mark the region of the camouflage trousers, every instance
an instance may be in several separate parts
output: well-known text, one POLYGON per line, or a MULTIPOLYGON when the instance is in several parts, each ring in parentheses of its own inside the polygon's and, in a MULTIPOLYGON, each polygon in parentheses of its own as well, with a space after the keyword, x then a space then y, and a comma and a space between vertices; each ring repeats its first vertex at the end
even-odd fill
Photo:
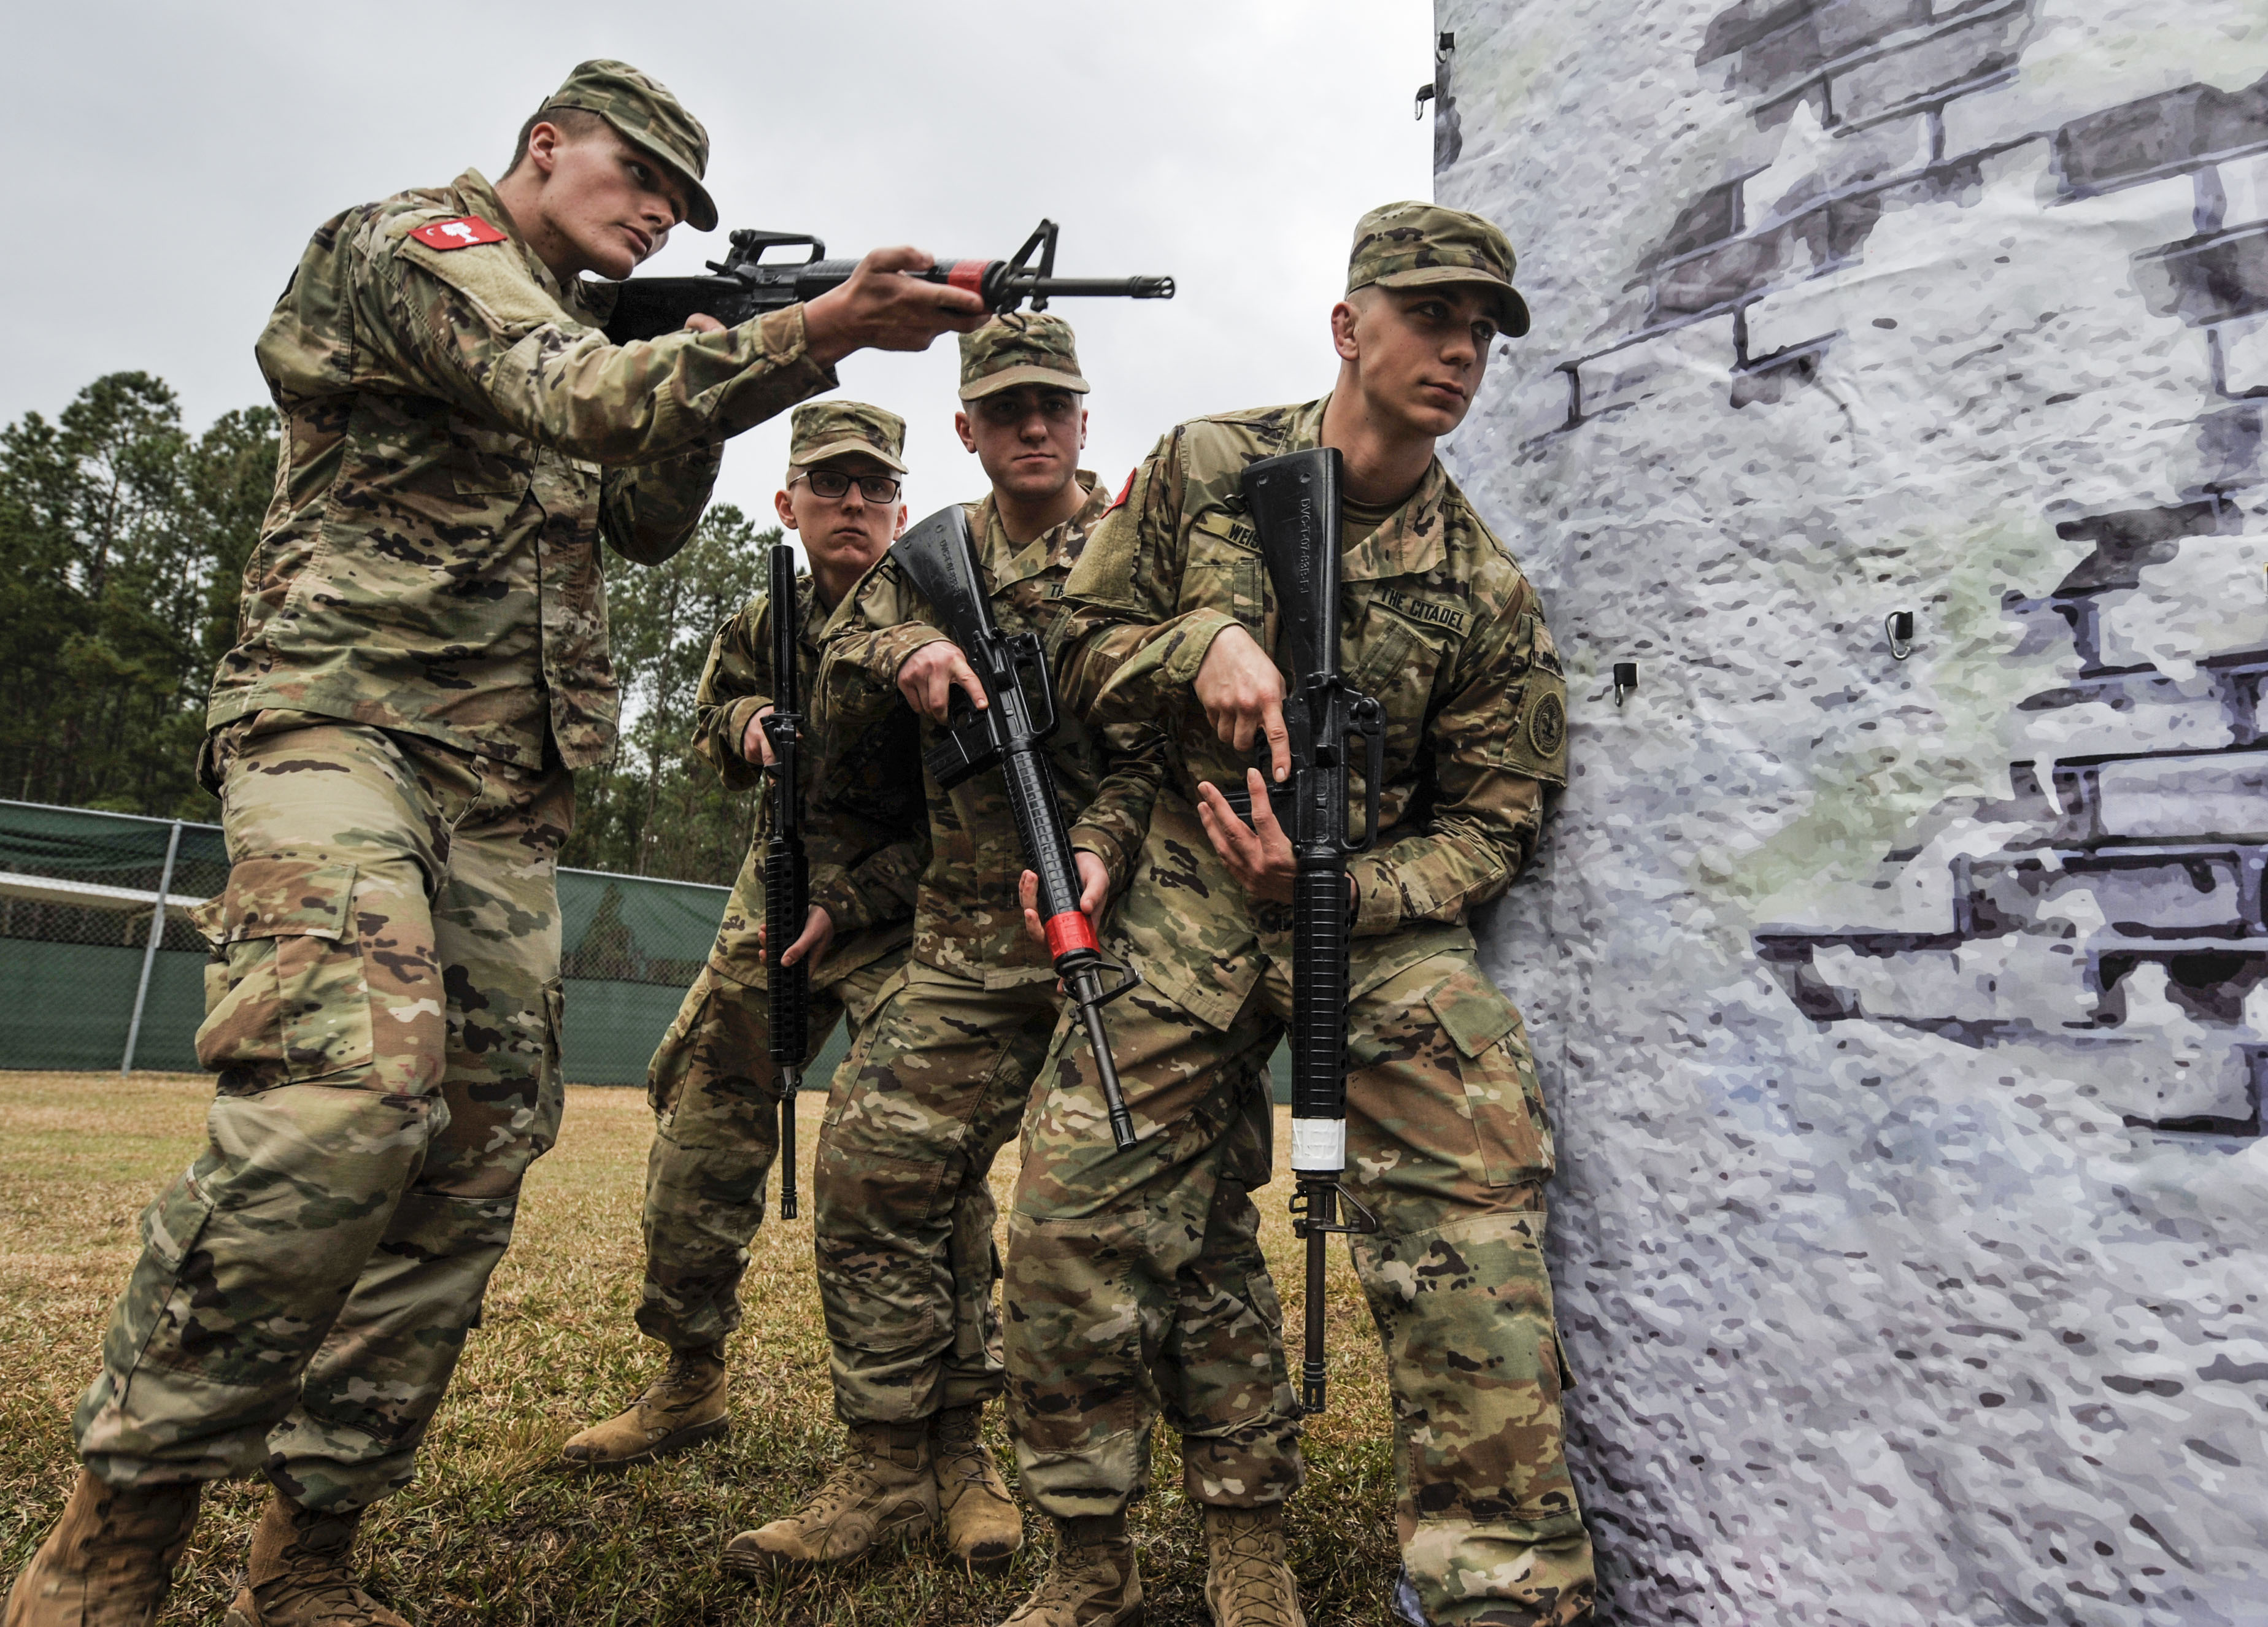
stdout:
MULTIPOLYGON (((649 1068, 649 1093, 659 1120, 649 1157, 643 1216, 645 1270, 637 1324, 643 1332, 675 1351, 720 1344, 741 1322, 739 1287, 748 1263, 747 1248, 764 1218, 766 1181, 778 1150, 778 1071, 769 1055, 769 994, 712 961, 692 985, 649 1068)), ((905 957, 902 948, 810 992, 808 1067, 843 1020, 850 1023, 854 1044, 905 957)))
POLYGON ((77 1410, 77 1448, 91 1471, 112 1483, 151 1484, 265 1473, 294 1499, 327 1511, 364 1507, 410 1483, 416 1453, 511 1236, 523 1173, 555 1141, 563 1102, 557 1043, 562 1007, 555 858, 573 820, 571 777, 563 768, 526 770, 463 755, 419 738, 288 714, 262 713, 216 740, 231 871, 224 893, 196 913, 215 948, 197 1055, 218 1077, 205 1150, 143 1216, 144 1250, 110 1317, 101 1373, 77 1410))
MULTIPOLYGON (((1565 1378, 1542 1250, 1551 1145, 1532 1059, 1518 1014, 1462 949, 1437 953, 1386 976, 1351 1001, 1347 1186, 1381 1222, 1378 1233, 1352 1239, 1353 1261, 1382 1341, 1394 1409, 1397 1529, 1403 1558, 1431 1621, 1526 1627, 1587 1616, 1593 1594, 1592 1555, 1562 1451, 1560 1395, 1565 1378)), ((1185 1275, 1249 1226, 1242 1190, 1225 1182, 1240 1127, 1223 1075, 1248 1074, 1277 1045, 1292 1005, 1287 952, 1275 956, 1238 1022, 1219 1032, 1149 989, 1112 1008, 1113 1049, 1142 1140, 1123 1155, 1112 1146, 1087 1047, 1063 1035, 1049 1064, 1051 1091, 1035 1105, 1011 1221, 1008 1265, 1010 1416, 1025 1492, 1054 1515, 1107 1513, 1137 1495, 1151 1421, 1170 1397, 1187 1417, 1196 1392, 1209 1395, 1204 1451, 1184 1450, 1193 1499, 1250 1504, 1282 1498, 1300 1482, 1294 1397, 1284 1374, 1279 1312, 1259 1272, 1241 1345, 1194 1351, 1175 1339, 1173 1307, 1185 1275)))
POLYGON ((995 1288, 999 1274, 990 1171, 998 1152, 1017 1129, 1062 1009, 1052 979, 991 989, 917 962, 908 965, 838 1077, 817 1150, 814 1228, 819 1284, 831 1344, 836 1412, 846 1423, 909 1423, 998 1395, 1004 1373, 995 1288))

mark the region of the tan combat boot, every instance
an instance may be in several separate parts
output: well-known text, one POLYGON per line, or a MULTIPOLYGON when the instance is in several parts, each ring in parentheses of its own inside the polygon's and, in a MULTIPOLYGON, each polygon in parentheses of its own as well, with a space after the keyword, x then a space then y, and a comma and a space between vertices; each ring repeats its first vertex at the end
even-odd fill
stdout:
POLYGON ((1041 1585, 1001 1627, 1136 1627, 1143 1616, 1142 1592, 1134 1545, 1126 1533, 1124 1514, 1057 1520, 1059 1547, 1041 1585))
POLYGON ((952 1552, 972 1572, 997 1572, 1007 1568, 1024 1540, 1020 1513, 1000 1474, 993 1454, 980 1439, 981 1403, 945 1410, 934 1418, 933 1471, 944 1533, 952 1552))
POLYGON ((254 1534, 247 1560, 247 1580, 225 1615, 223 1627, 409 1627, 404 1619, 368 1595, 351 1578, 347 1568, 363 1510, 333 1513, 307 1509, 278 1491, 272 1496, 254 1534))
POLYGON ((884 1538, 916 1536, 935 1521, 938 1507, 928 1425, 905 1426, 860 1425, 851 1428, 844 1460, 792 1514, 730 1539, 722 1558, 726 1569, 765 1576, 813 1566, 839 1564, 858 1557, 884 1538))
POLYGON ((573 1435, 561 1448, 562 1467, 583 1472, 613 1472, 664 1457, 728 1433, 727 1378, 720 1347, 708 1346, 674 1351, 666 1372, 621 1414, 573 1435))
POLYGON ((202 1487, 198 1483, 143 1488, 114 1487, 82 1468, 59 1520, 11 1589, 4 1611, 4 1627, 149 1627, 168 1590, 173 1572, 194 1528, 202 1487))
POLYGON ((1305 1627, 1305 1618, 1298 1604, 1295 1581, 1288 1566, 1280 1504, 1254 1508, 1205 1507, 1205 1534, 1208 1564, 1205 1599, 1216 1627, 1305 1627))

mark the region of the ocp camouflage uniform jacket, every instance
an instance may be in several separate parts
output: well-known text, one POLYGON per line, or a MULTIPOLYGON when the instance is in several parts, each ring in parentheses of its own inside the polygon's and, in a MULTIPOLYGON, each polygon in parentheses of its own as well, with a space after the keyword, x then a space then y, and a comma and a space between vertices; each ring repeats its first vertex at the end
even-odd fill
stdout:
MULTIPOLYGON (((821 666, 821 634, 829 618, 807 575, 799 578, 797 699, 805 718, 799 773, 811 903, 827 909, 836 931, 827 958, 812 969, 814 986, 826 986, 902 946, 912 938, 916 891, 930 854, 915 718, 904 707, 851 727, 829 727, 813 715, 811 699, 821 666)), ((755 834, 725 912, 711 963, 718 973, 748 987, 763 987, 765 979, 757 931, 764 921, 763 853, 777 782, 740 749, 750 720, 774 700, 770 593, 761 593, 715 635, 696 695, 694 747, 734 790, 762 785, 755 834)))
MULTIPOLYGON (((1347 681, 1381 702, 1388 726, 1377 848, 1349 863, 1358 895, 1352 969, 1357 994, 1444 948, 1472 947, 1466 912, 1501 893, 1533 854, 1544 812, 1544 786, 1565 784, 1565 683, 1535 590, 1436 459, 1410 497, 1371 534, 1342 548, 1341 657, 1347 681)), ((1216 854, 1196 813, 1198 782, 1242 787, 1246 765, 1215 736, 1191 688, 1214 635, 1240 624, 1281 660, 1277 601, 1239 490, 1243 468, 1258 459, 1318 445, 1324 401, 1194 420, 1169 432, 1144 463, 1071 572, 1054 642, 1064 705, 1098 725, 1168 716, 1167 769, 1143 852, 1144 876, 1121 906, 1116 928, 1131 941, 1145 975, 1191 1014, 1219 1029, 1233 1021, 1270 957, 1289 964, 1289 906, 1254 905, 1216 854)), ((1357 757, 1350 827, 1359 828, 1363 796, 1357 757)))
POLYGON ((317 230, 255 349, 284 423, 277 487, 245 573, 237 643, 215 673, 208 727, 268 709, 320 714, 429 737, 463 751, 531 768, 542 764, 547 728, 571 769, 604 757, 615 729, 618 692, 609 659, 599 539, 638 563, 659 563, 683 546, 709 497, 724 439, 836 383, 832 372, 808 356, 799 306, 715 335, 679 334, 616 347, 597 328, 612 291, 582 280, 564 289, 526 245, 486 180, 469 170, 449 187, 412 191, 343 212, 317 230), (477 216, 506 234, 504 241, 437 250, 410 234, 461 216, 477 216))
MULTIPOLYGON (((973 777, 948 793, 924 773, 932 855, 915 905, 914 960, 994 989, 1053 976, 1046 950, 1026 937, 1017 894, 1021 873, 1027 867, 1003 778, 998 769, 973 777)), ((1115 893, 1131 872, 1163 770, 1160 736, 1144 721, 1114 731, 1108 740, 1066 714, 1047 748, 1074 849, 1093 852, 1106 864, 1115 893)), ((819 696, 830 726, 851 726, 905 708, 895 681, 903 659, 923 645, 946 638, 931 607, 886 556, 828 627, 819 696)), ((1059 613, 1063 585, 1109 503, 1090 472, 1078 472, 1087 499, 1077 515, 1020 548, 1010 543, 990 497, 967 507, 996 621, 1005 633, 1048 635, 1059 613)), ((935 739, 934 725, 922 722, 924 745, 935 739)))

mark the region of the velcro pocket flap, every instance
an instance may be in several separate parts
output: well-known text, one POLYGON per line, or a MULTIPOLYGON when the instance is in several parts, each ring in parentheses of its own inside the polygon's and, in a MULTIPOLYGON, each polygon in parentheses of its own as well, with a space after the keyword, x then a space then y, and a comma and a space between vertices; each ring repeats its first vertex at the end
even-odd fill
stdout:
POLYGON ((1476 969, 1460 968, 1429 992, 1426 999, 1438 1019, 1463 1056, 1476 1057, 1494 1045, 1516 1026, 1519 1017, 1511 1001, 1476 969))
POLYGON ((196 927, 216 948, 244 940, 308 937, 338 941, 350 935, 351 902, 357 870, 354 865, 282 858, 243 859, 232 867, 225 891, 189 912, 196 927))

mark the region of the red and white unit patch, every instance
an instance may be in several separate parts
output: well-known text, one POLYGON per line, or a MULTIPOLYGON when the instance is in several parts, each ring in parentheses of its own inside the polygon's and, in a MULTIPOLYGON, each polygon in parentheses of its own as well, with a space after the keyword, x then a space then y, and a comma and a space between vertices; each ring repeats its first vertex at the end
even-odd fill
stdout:
POLYGON ((431 223, 414 230, 409 235, 430 248, 444 251, 507 240, 505 233, 476 215, 431 223))

